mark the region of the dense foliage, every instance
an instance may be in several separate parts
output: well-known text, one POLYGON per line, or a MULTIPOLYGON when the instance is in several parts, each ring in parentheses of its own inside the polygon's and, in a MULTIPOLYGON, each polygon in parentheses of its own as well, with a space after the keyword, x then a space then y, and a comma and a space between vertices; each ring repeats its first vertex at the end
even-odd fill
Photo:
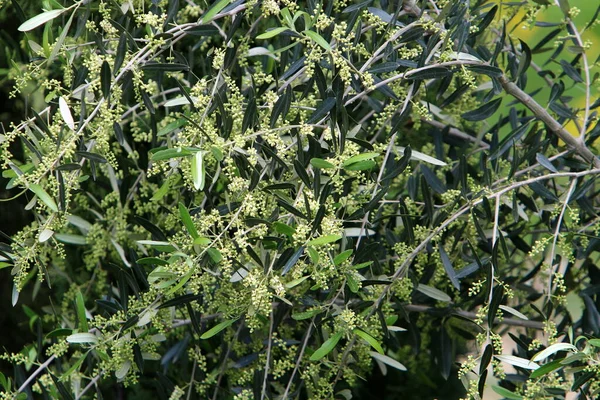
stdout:
POLYGON ((600 388, 600 313, 598 157, 598 60, 590 59, 583 34, 595 25, 598 11, 579 27, 572 21, 578 11, 565 0, 537 0, 500 4, 487 0, 324 1, 54 0, 26 2, 3 0, 2 18, 19 20, 18 37, 3 39, 10 64, 2 72, 14 99, 30 98, 22 119, 0 133, 0 160, 12 201, 24 200, 32 222, 0 242, 0 266, 5 280, 12 274, 12 312, 28 318, 21 328, 35 337, 23 349, 1 355, 6 369, 0 374, 1 398, 236 398, 482 398, 490 389, 509 399, 556 398, 576 391, 584 398, 597 398, 600 388), (536 44, 516 40, 510 27, 523 6, 525 23, 547 30, 536 44), (552 7, 561 12, 557 21, 536 21, 537 13, 552 7))

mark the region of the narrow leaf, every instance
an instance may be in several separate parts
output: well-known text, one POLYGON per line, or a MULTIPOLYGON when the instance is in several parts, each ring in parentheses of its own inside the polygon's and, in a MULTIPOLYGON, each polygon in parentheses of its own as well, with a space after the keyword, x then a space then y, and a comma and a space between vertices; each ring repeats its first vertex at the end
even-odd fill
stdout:
POLYGON ((286 27, 276 27, 278 28, 271 29, 257 36, 256 35, 256 39, 264 40, 265 39, 269 39, 276 36, 285 31, 289 29, 286 27))
POLYGON ((445 293, 441 291, 440 290, 430 286, 422 284, 417 285, 417 290, 422 293, 429 297, 433 298, 433 299, 445 302, 449 302, 451 301, 451 297, 445 293))
POLYGON ((90 333, 78 333, 70 335, 65 339, 70 343, 97 343, 98 339, 94 334, 90 333))
POLYGON ((359 329, 354 329, 354 333, 358 336, 359 336, 372 346, 379 353, 383 355, 384 353, 383 349, 377 340, 371 336, 367 333, 359 329))
POLYGON ((318 361, 324 357, 333 350, 341 338, 343 334, 342 332, 338 332, 332 336, 322 344, 320 348, 313 353, 310 358, 311 361, 318 361))
POLYGON ((196 228, 186 207, 181 203, 178 204, 179 212, 182 221, 187 230, 194 239, 198 238, 200 236, 199 235, 196 228))
POLYGON ((327 161, 320 158, 311 158, 310 163, 313 167, 321 169, 330 169, 335 168, 335 165, 327 161))
POLYGON ((59 97, 59 109, 62 117, 67 126, 72 130, 76 129, 75 128, 75 125, 74 120, 71 113, 68 105, 63 96, 59 97))
POLYGON ((496 355, 495 357, 499 360, 518 367, 531 370, 535 370, 539 368, 539 365, 529 360, 519 357, 511 355, 496 355))
POLYGON ((89 328, 87 321, 85 305, 84 299, 82 293, 78 291, 75 298, 76 302, 77 316, 79 324, 79 327, 82 332, 88 332, 89 328))
POLYGON ((451 282, 456 289, 460 290, 460 283, 457 277, 456 278, 456 273, 448 256, 444 248, 440 243, 439 247, 440 257, 442 261, 445 270, 451 282))
POLYGON ((528 317, 515 309, 511 307, 504 305, 500 305, 499 308, 515 316, 524 320, 528 320, 528 317))
POLYGON ((537 362, 543 360, 552 355, 560 351, 572 351, 576 352, 577 348, 573 345, 569 343, 555 343, 535 355, 532 359, 532 361, 537 362))
POLYGON ((312 240, 307 243, 307 245, 313 246, 317 246, 330 243, 335 242, 342 238, 342 236, 340 235, 325 235, 327 236, 322 236, 318 238, 312 240))
POLYGON ((369 353, 372 357, 381 362, 398 370, 402 371, 406 371, 407 369, 404 365, 390 357, 386 355, 377 353, 377 352, 370 351, 369 353))
POLYGON ((37 197, 53 211, 58 213, 58 208, 55 202, 52 198, 40 185, 36 184, 31 184, 30 183, 29 188, 33 193, 37 195, 37 197))
POLYGON ((304 31, 304 33, 313 41, 323 48, 324 50, 328 51, 332 50, 330 45, 321 35, 316 32, 309 30, 304 31))
POLYGON ((101 68, 101 87, 102 93, 104 98, 108 100, 109 99, 111 83, 111 76, 112 78, 111 69, 109 63, 106 61, 104 61, 101 68))
POLYGON ((523 400, 522 396, 518 395, 511 391, 502 387, 496 385, 492 385, 492 390, 505 398, 513 400, 523 400))
POLYGON ((208 339, 214 336, 223 330, 230 326, 238 320, 236 319, 232 319, 221 322, 200 336, 200 339, 208 339))
POLYGON ((200 24, 206 24, 212 21, 213 18, 228 5, 231 1, 232 0, 220 0, 213 5, 202 17, 199 23, 200 24))
POLYGON ((501 104, 502 100, 503 99, 499 98, 484 104, 476 109, 462 114, 463 118, 469 121, 481 121, 493 115, 497 111, 501 104))
POLYGON ((46 11, 26 21, 19 26, 18 30, 22 32, 26 32, 32 30, 41 25, 59 16, 68 9, 59 9, 55 10, 46 11))
POLYGON ((205 183, 205 172, 203 160, 203 152, 199 151, 192 157, 191 166, 191 170, 194 186, 196 190, 203 190, 205 183))

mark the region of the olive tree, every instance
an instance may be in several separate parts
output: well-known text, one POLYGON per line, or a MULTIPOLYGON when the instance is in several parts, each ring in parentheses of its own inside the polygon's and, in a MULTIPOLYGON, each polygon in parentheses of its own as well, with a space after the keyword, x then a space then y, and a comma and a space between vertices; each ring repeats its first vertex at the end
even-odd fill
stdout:
POLYGON ((565 0, 538 0, 499 4, 485 0, 362 1, 224 0, 48 0, 40 3, 4 0, 3 17, 20 19, 12 51, 26 56, 9 62, 5 71, 14 99, 27 98, 32 106, 0 134, 0 164, 14 196, 2 201, 24 200, 32 222, 0 243, 0 267, 5 278, 13 277, 12 304, 2 304, 3 311, 21 314, 29 322, 19 327, 37 337, 22 349, 0 356, 14 368, 0 373, 1 398, 140 398, 151 395, 166 399, 425 398, 481 398, 491 390, 509 399, 556 398, 575 391, 585 399, 599 396, 600 315, 598 311, 600 236, 598 182, 598 60, 592 59, 585 33, 594 28, 599 11, 575 25, 576 9, 565 0), (544 32, 536 42, 519 41, 513 28, 521 22, 544 32), (541 12, 558 11, 555 20, 543 20, 541 12))

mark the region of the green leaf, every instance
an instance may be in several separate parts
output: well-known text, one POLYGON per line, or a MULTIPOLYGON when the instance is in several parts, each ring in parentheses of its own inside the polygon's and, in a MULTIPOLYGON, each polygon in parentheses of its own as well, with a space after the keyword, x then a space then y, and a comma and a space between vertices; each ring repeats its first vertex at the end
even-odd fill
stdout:
POLYGON ((491 77, 495 77, 497 78, 503 75, 503 73, 501 69, 497 67, 486 65, 467 65, 467 68, 473 72, 487 75, 491 77))
POLYGON ((318 308, 311 310, 292 314, 291 317, 295 320, 303 320, 311 318, 316 315, 322 312, 323 310, 318 308))
POLYGON ((543 360, 552 355, 560 351, 572 351, 574 352, 578 351, 576 347, 569 343, 556 343, 537 353, 531 360, 535 362, 543 360))
POLYGON ((138 240, 137 242, 138 244, 150 246, 154 248, 159 251, 170 253, 176 250, 175 247, 168 242, 164 241, 144 240, 138 240))
POLYGON ((55 202, 52 198, 40 185, 36 184, 30 184, 29 186, 29 190, 31 190, 38 198, 39 199, 54 212, 58 212, 58 208, 55 202))
POLYGON ((281 275, 284 276, 297 262, 304 252, 305 249, 303 245, 300 248, 296 250, 293 254, 287 261, 282 270, 281 275))
POLYGON ((535 370, 539 368, 539 365, 532 361, 519 357, 511 355, 496 355, 495 357, 499 360, 518 367, 531 370, 535 370))
POLYGON ((559 5, 565 17, 570 18, 570 13, 571 7, 568 1, 569 0, 558 0, 559 5))
POLYGON ((199 245, 205 246, 210 244, 211 242, 211 240, 205 237, 198 237, 196 238, 195 238, 193 243, 199 245))
POLYGON ((192 219, 186 207, 181 203, 178 205, 180 217, 190 235, 195 239, 199 237, 199 235, 192 219))
POLYGON ((368 170, 373 168, 378 164, 373 160, 364 160, 366 161, 362 161, 354 163, 344 167, 345 170, 350 171, 359 171, 368 170))
POLYGON ((101 88, 103 96, 106 100, 109 100, 112 77, 111 69, 108 61, 104 61, 101 67, 101 88))
POLYGON ((371 351, 368 353, 375 359, 385 364, 401 371, 406 371, 407 369, 404 365, 392 358, 386 355, 371 351))
MULTIPOLYGON (((300 284, 310 277, 308 275, 300 278, 295 279, 286 283, 284 286, 286 287, 284 288, 290 289, 300 284)), ((292 314, 292 318, 294 318, 293 316, 292 314)))
POLYGON ((54 231, 50 229, 46 228, 47 229, 42 230, 38 238, 39 243, 43 243, 50 239, 54 234, 54 231))
POLYGON ((102 156, 96 153, 89 152, 85 151, 76 151, 75 154, 81 157, 86 158, 89 160, 94 161, 100 163, 107 163, 107 160, 102 156))
POLYGON ((381 154, 374 152, 368 152, 366 153, 362 153, 349 158, 343 162, 342 167, 346 167, 359 162, 372 159, 379 156, 381 154))
POLYGON ((340 235, 325 235, 327 236, 322 236, 318 238, 312 240, 307 243, 307 245, 313 246, 317 246, 330 243, 335 242, 341 239, 343 237, 340 235))
POLYGON ((314 31, 308 30, 307 30, 303 33, 307 36, 313 41, 323 48, 323 49, 327 51, 331 51, 331 47, 330 45, 321 35, 314 31))
POLYGON ((496 385, 492 385, 492 390, 502 396, 508 399, 515 400, 523 400, 522 396, 518 395, 511 391, 502 387, 496 385))
MULTIPOLYGON (((157 136, 164 136, 172 132, 177 129, 182 127, 186 125, 188 122, 187 120, 182 118, 172 122, 168 124, 164 127, 159 130, 157 134, 157 136)), ((188 104, 187 99, 185 104, 188 104)))
POLYGON ((528 317, 517 310, 509 306, 504 305, 500 305, 499 308, 515 316, 524 320, 528 320, 529 319, 528 317))
POLYGON ((151 161, 155 161, 168 160, 172 158, 191 156, 193 153, 180 147, 175 148, 171 149, 160 150, 150 156, 151 161))
POLYGON ((276 36, 285 31, 289 29, 286 27, 276 27, 278 28, 271 29, 257 36, 256 35, 256 39, 264 40, 265 39, 269 39, 276 36))
POLYGON ((501 104, 502 100, 503 99, 499 98, 484 104, 476 109, 462 114, 462 118, 463 118, 469 121, 481 121, 493 115, 497 111, 501 104))
POLYGON ((446 273, 451 282, 456 289, 460 290, 460 283, 457 277, 456 278, 456 273, 453 267, 448 255, 445 250, 442 244, 440 243, 438 248, 439 248, 440 257, 446 273))
POLYGON ((533 379, 538 378, 547 374, 563 366, 561 363, 562 359, 562 358, 543 365, 539 368, 535 370, 530 374, 530 378, 533 379))
POLYGON ((336 102, 335 98, 331 97, 328 97, 324 100, 323 100, 312 115, 307 122, 307 124, 313 124, 318 122, 335 106, 336 102))
POLYGON ((204 14, 199 22, 199 24, 207 24, 211 22, 213 18, 229 4, 232 0, 221 0, 217 2, 206 12, 204 14))
POLYGON ((59 337, 67 336, 71 335, 73 331, 72 329, 62 328, 58 328, 46 334, 45 338, 48 339, 59 337))
POLYGON ((62 375, 63 379, 68 379, 70 378, 72 373, 77 370, 78 371, 80 367, 83 362, 87 357, 89 353, 89 351, 82 356, 62 375))
POLYGON ((77 333, 69 335, 66 339, 68 343, 97 343, 98 341, 98 337, 91 333, 90 333, 84 332, 86 333, 77 333))
POLYGON ((313 353, 310 358, 311 361, 317 361, 321 359, 331 352, 335 347, 341 338, 343 334, 342 332, 338 332, 332 336, 322 344, 320 348, 313 353))
POLYGON ((440 290, 430 286, 422 284, 417 285, 417 290, 422 293, 429 297, 433 298, 433 299, 445 302, 449 302, 451 301, 451 297, 445 293, 441 291, 440 290))
POLYGON ((199 151, 192 157, 191 166, 192 179, 194 184, 195 189, 200 191, 204 189, 205 181, 205 170, 203 160, 203 152, 199 151))
POLYGON ((216 249, 211 247, 206 250, 208 254, 213 261, 213 262, 217 264, 222 261, 223 257, 220 251, 216 249))
POLYGON ((405 79, 412 80, 420 80, 429 79, 442 78, 453 74, 452 70, 442 67, 433 67, 429 68, 420 70, 414 70, 408 71, 405 75, 405 79))
POLYGON ((162 199, 168 192, 170 188, 170 180, 165 180, 161 187, 158 189, 150 199, 152 201, 158 201, 162 199))
POLYGON ((218 324, 209 330, 204 333, 200 336, 200 339, 208 339, 214 336, 223 330, 227 328, 237 321, 239 319, 235 318, 237 319, 232 319, 224 321, 218 324))
POLYGON ((348 286, 352 293, 358 293, 360 289, 359 283, 356 279, 353 274, 348 273, 347 275, 346 273, 346 285, 348 286))
MULTIPOLYGON (((410 159, 412 160, 416 160, 421 161, 435 165, 442 166, 448 165, 447 164, 447 163, 438 159, 420 152, 411 149, 410 155, 410 159)), ((405 147, 399 146, 398 147, 398 153, 402 155, 404 155, 405 147)))
POLYGON ((155 71, 189 71, 189 66, 184 64, 178 63, 157 63, 151 62, 144 64, 141 68, 142 70, 155 71))
POLYGON ((311 158, 310 163, 313 167, 321 169, 330 169, 335 168, 335 165, 327 161, 320 158, 311 158))
POLYGON ((85 236, 70 234, 66 234, 58 233, 54 235, 54 236, 59 242, 76 245, 86 245, 87 243, 86 238, 85 236))
POLYGON ((353 249, 349 249, 341 253, 334 257, 333 261, 335 266, 339 265, 345 261, 352 255, 353 251, 353 249))
POLYGON ((354 333, 358 336, 359 336, 372 346, 377 352, 383 355, 384 351, 378 341, 367 333, 359 329, 354 329, 354 333))
POLYGON ((26 32, 32 30, 41 25, 59 16, 68 9, 59 9, 55 10, 46 11, 26 21, 19 26, 18 30, 22 32, 26 32))
POLYGON ((52 63, 52 62, 56 57, 61 49, 65 39, 67 35, 73 20, 75 13, 72 13, 64 27, 62 27, 62 30, 60 35, 57 41, 54 45, 51 53, 48 59, 48 63, 52 63))
POLYGON ((224 155, 222 151, 219 147, 215 146, 211 146, 211 152, 215 159, 220 162, 221 161, 224 159, 224 155))

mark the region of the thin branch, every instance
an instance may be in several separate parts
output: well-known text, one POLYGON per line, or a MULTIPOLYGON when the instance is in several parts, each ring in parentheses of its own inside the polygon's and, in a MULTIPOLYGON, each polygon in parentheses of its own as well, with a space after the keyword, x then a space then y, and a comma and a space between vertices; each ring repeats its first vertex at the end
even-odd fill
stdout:
POLYGON ((56 355, 53 355, 50 357, 33 372, 22 385, 18 388, 17 393, 19 393, 23 392, 32 381, 41 373, 56 359, 56 355))
POLYGON ((583 142, 574 137, 539 104, 535 100, 507 78, 503 75, 498 79, 505 91, 521 102, 524 105, 540 120, 546 124, 554 134, 567 144, 567 146, 579 155, 587 162, 591 164, 596 168, 600 168, 600 161, 583 142))
POLYGON ((98 375, 95 376, 77 396, 76 399, 77 400, 81 399, 86 392, 94 386, 95 386, 102 376, 104 372, 105 371, 101 371, 98 375))
POLYGON ((281 400, 287 399, 290 391, 293 380, 300 366, 305 351, 309 340, 311 335, 311 331, 314 325, 315 317, 313 317, 310 323, 307 331, 301 348, 296 363, 289 380, 284 393, 281 400))
POLYGON ((266 357, 265 367, 261 393, 261 400, 265 398, 267 386, 269 366, 270 362, 273 340, 274 315, 275 310, 274 309, 274 305, 273 302, 271 306, 270 321, 270 325, 266 357))
POLYGON ((552 291, 552 287, 554 268, 554 259, 556 250, 556 246, 562 224, 563 219, 571 196, 577 184, 578 180, 576 177, 572 181, 568 191, 564 200, 564 204, 558 217, 554 234, 551 250, 549 261, 550 265, 550 273, 548 279, 548 290, 547 297, 550 301, 552 291))

